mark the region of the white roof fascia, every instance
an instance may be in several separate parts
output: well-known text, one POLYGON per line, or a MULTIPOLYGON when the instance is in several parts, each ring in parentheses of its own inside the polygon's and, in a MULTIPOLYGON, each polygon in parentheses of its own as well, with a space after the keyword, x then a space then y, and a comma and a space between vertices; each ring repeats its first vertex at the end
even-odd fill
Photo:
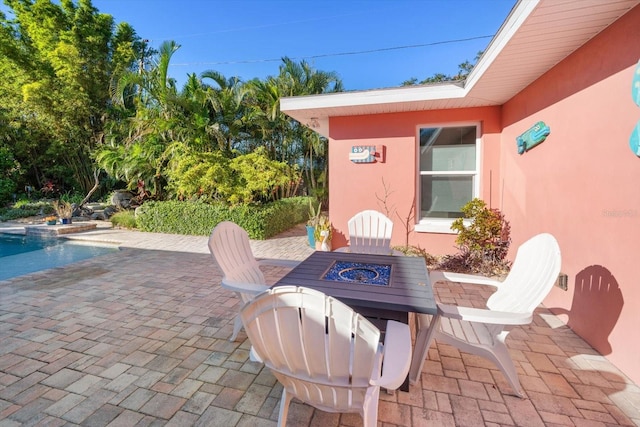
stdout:
POLYGON ((465 81, 465 86, 466 92, 469 92, 474 85, 478 82, 506 45, 520 28, 525 21, 538 5, 539 0, 519 0, 512 10, 510 14, 497 32, 497 36, 493 39, 472 70, 465 81))
POLYGON ((334 93, 304 96, 285 97, 280 99, 280 107, 282 111, 290 111, 311 109, 334 108, 373 105, 393 103, 458 98, 464 97, 466 93, 464 89, 455 83, 424 86, 408 86, 400 88, 334 93))

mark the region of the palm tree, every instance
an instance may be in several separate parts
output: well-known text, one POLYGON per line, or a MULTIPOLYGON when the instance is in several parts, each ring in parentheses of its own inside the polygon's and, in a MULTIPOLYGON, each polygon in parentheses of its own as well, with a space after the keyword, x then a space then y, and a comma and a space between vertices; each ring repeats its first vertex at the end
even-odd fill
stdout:
MULTIPOLYGON (((342 91, 344 86, 336 73, 315 70, 305 61, 297 63, 285 57, 281 66, 278 81, 281 88, 281 93, 287 96, 309 95, 342 91)), ((328 141, 315 132, 296 123, 294 131, 298 142, 305 173, 310 190, 314 194, 323 200, 326 196, 326 189, 328 184, 326 180, 328 163, 326 146, 328 141)))
POLYGON ((221 141, 220 149, 228 153, 247 138, 246 129, 246 111, 244 100, 247 93, 247 89, 238 77, 225 78, 221 73, 210 70, 202 73, 200 78, 213 80, 217 85, 217 87, 207 87, 206 94, 209 105, 211 109, 212 121, 217 124, 217 131, 221 141))
POLYGON ((183 101, 177 91, 175 80, 169 77, 168 70, 171 58, 180 46, 173 41, 166 41, 160 47, 152 69, 139 68, 138 72, 130 70, 125 71, 116 82, 112 92, 112 97, 115 104, 123 109, 132 104, 135 109, 135 115, 127 119, 123 125, 126 130, 122 142, 124 149, 116 148, 112 145, 102 147, 95 158, 102 160, 100 164, 111 165, 113 175, 125 179, 131 187, 136 184, 138 179, 144 180, 146 184, 153 184, 155 197, 160 197, 162 193, 163 170, 177 142, 183 142, 188 132, 185 128, 183 101), (126 156, 115 162, 113 156, 126 156), (125 97, 132 97, 132 103, 125 97), (134 86, 138 90, 131 90, 134 86), (119 166, 119 170, 113 168, 119 166))

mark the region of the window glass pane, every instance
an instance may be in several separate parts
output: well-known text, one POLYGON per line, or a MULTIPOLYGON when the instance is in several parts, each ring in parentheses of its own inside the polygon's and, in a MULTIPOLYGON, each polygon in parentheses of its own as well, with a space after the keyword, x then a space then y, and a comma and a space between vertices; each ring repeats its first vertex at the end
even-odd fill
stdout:
POLYGON ((420 171, 473 171, 476 167, 476 126, 468 126, 464 127, 436 128, 420 128, 420 171))
POLYGON ((421 217, 452 218, 457 218, 462 216, 461 207, 473 199, 473 176, 449 176, 423 175, 421 178, 421 217))

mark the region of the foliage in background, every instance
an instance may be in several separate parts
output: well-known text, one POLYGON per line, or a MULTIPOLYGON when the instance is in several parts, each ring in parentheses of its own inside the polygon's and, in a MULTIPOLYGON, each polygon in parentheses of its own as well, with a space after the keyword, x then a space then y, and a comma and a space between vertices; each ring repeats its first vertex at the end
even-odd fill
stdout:
POLYGON ((194 152, 180 157, 172 161, 172 167, 168 172, 168 191, 179 199, 201 199, 201 201, 225 201, 225 195, 232 191, 234 178, 229 167, 230 159, 220 151, 204 153, 194 152))
POLYGON ((194 74, 188 75, 188 81, 180 91, 176 86, 175 80, 169 77, 168 69, 172 56, 181 46, 170 41, 161 45, 157 55, 149 59, 150 67, 123 73, 114 85, 113 102, 120 113, 119 120, 110 122, 104 143, 96 151, 96 162, 110 175, 126 182, 131 190, 141 181, 152 190, 152 199, 159 200, 205 198, 212 200, 225 200, 232 204, 266 202, 295 195, 302 183, 301 174, 305 176, 303 193, 326 194, 320 187, 326 187, 326 140, 282 113, 279 108, 280 97, 342 91, 341 83, 335 74, 315 70, 304 61, 297 63, 285 57, 278 76, 242 82, 238 77, 227 78, 216 71, 205 71, 198 77, 194 74), (227 167, 237 171, 240 175, 230 175, 227 167))
POLYGON ((231 172, 236 178, 236 189, 227 196, 227 201, 232 204, 242 203, 242 204, 274 201, 282 198, 293 197, 296 193, 302 177, 295 165, 291 166, 284 162, 268 159, 265 147, 260 147, 253 152, 234 158, 230 163, 231 172))
POLYGON ((15 203, 13 207, 0 208, 0 221, 7 221, 39 215, 46 215, 55 212, 54 208, 50 202, 33 202, 21 200, 15 203))
POLYGON ((25 173, 18 188, 30 185, 38 189, 47 189, 47 196, 55 194, 56 186, 66 192, 72 189, 86 193, 94 184, 91 153, 103 138, 105 121, 110 107, 109 83, 113 75, 133 64, 136 55, 134 48, 137 37, 129 24, 121 24, 116 28, 110 15, 100 13, 92 5, 90 0, 63 0, 58 3, 46 0, 5 0, 9 15, 0 12, 0 72, 3 78, 0 84, 0 138, 10 146, 14 157, 22 166, 25 173))
MULTIPOLYGON (((6 8, 0 12, 0 95, 0 144, 6 145, 23 172, 16 180, 4 182, 0 186, 3 194, 15 191, 33 193, 41 190, 43 196, 54 199, 68 192, 88 194, 95 184, 94 173, 98 168, 102 187, 95 195, 96 199, 113 188, 135 189, 141 181, 154 200, 178 198, 182 192, 173 190, 170 176, 173 162, 198 154, 219 153, 232 160, 263 147, 268 159, 288 165, 289 183, 262 170, 257 177, 248 177, 247 185, 233 187, 242 194, 225 195, 238 203, 275 200, 295 193, 327 195, 327 140, 281 112, 279 102, 281 97, 343 91, 342 84, 336 73, 315 70, 309 63, 285 58, 274 76, 246 81, 211 70, 198 75, 188 73, 186 85, 179 89, 169 73, 171 59, 180 46, 172 41, 162 42, 156 51, 126 23, 116 25, 110 15, 100 13, 89 0, 5 0, 6 8)), ((237 168, 247 169, 237 160, 237 168)))
POLYGON ((458 65, 458 73, 454 75, 449 75, 441 73, 437 73, 432 76, 428 77, 421 81, 414 77, 402 82, 402 86, 421 85, 442 82, 457 82, 464 81, 472 70, 484 52, 480 50, 477 54, 473 62, 468 61, 468 60, 458 65))
POLYGON ((229 158, 221 152, 201 153, 194 153, 183 156, 172 162, 173 167, 168 173, 169 184, 168 188, 170 192, 176 194, 179 199, 209 201, 222 201, 233 205, 238 204, 244 204, 267 203, 282 198, 291 197, 296 194, 301 177, 297 167, 293 167, 284 162, 269 159, 265 147, 260 147, 251 153, 239 155, 233 158, 229 158))
POLYGON ((293 197, 258 206, 245 205, 229 206, 221 203, 183 202, 174 201, 158 202, 147 202, 136 210, 136 218, 139 229, 143 231, 193 235, 209 235, 214 226, 221 222, 227 220, 232 221, 244 228, 252 239, 266 239, 274 236, 305 220, 308 215, 309 197, 293 197))
POLYGON ((443 270, 473 273, 481 273, 487 275, 500 275, 509 269, 509 262, 505 260, 511 241, 509 223, 498 209, 487 207, 485 202, 479 199, 473 199, 461 208, 464 218, 457 218, 450 228, 458 233, 456 243, 460 251, 458 254, 446 256, 442 259, 438 268, 443 270), (469 225, 464 225, 466 220, 469 225))
POLYGON ((17 188, 17 184, 20 172, 20 164, 15 159, 12 152, 7 146, 0 145, 0 205, 4 204, 12 200, 17 188))

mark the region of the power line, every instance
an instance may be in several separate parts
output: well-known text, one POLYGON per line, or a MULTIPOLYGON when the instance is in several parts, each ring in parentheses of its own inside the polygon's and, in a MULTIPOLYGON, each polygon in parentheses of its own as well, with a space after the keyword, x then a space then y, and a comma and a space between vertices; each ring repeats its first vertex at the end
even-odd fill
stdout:
POLYGON ((298 20, 249 26, 216 30, 214 31, 199 33, 159 37, 154 38, 165 40, 174 40, 186 38, 200 37, 226 33, 241 32, 262 29, 301 24, 312 22, 334 20, 338 18, 350 17, 362 15, 367 13, 349 13, 345 14, 342 14, 330 16, 322 16, 298 20))
MULTIPOLYGON (((484 35, 482 36, 478 36, 460 39, 456 39, 420 44, 400 46, 359 51, 342 52, 295 57, 291 57, 292 60, 302 60, 355 55, 374 53, 397 50, 417 48, 433 46, 438 45, 458 43, 481 39, 492 38, 494 35, 484 35)), ((179 66, 208 65, 220 65, 243 64, 257 63, 280 62, 283 58, 276 58, 274 59, 266 59, 244 60, 228 61, 206 62, 192 62, 172 64, 170 65, 179 66)))

